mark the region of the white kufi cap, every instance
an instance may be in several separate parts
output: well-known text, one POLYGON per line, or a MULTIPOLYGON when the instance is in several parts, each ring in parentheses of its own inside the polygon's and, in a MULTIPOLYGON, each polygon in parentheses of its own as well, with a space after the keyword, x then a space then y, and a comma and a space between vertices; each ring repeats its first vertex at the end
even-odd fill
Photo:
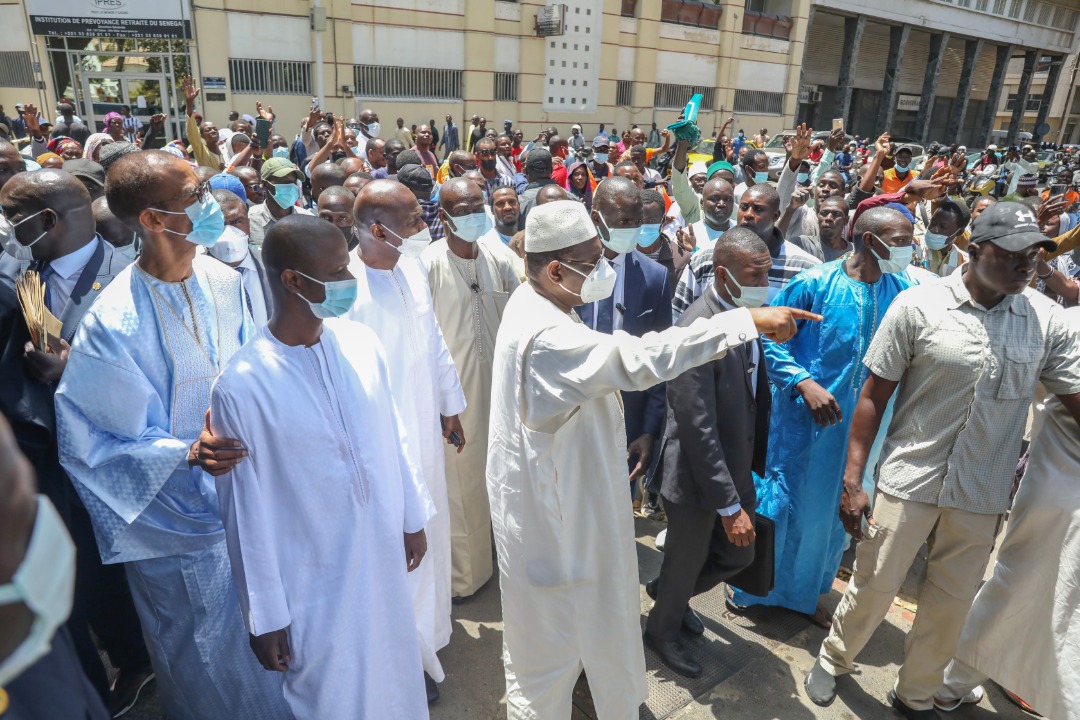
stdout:
POLYGON ((573 246, 587 241, 597 236, 597 231, 589 216, 584 204, 575 200, 558 200, 533 207, 527 215, 524 240, 525 252, 549 252, 573 246))
POLYGON ((703 162, 694 162, 689 168, 687 176, 689 178, 699 174, 706 174, 708 170, 707 165, 703 162))

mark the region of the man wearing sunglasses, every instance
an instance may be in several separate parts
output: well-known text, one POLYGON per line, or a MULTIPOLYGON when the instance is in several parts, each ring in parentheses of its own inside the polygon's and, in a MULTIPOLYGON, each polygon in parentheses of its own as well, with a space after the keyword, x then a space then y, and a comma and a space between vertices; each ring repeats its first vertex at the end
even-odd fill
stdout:
POLYGON ((238 441, 204 432, 212 384, 227 361, 254 333, 240 275, 197 250, 215 245, 226 228, 222 210, 190 165, 169 153, 151 150, 128 155, 115 162, 106 178, 105 194, 112 213, 139 235, 143 245, 137 263, 124 269, 98 297, 77 331, 56 397, 57 433, 60 459, 90 513, 103 563, 124 563, 134 602, 146 636, 162 706, 170 718, 291 718, 278 676, 264 672, 251 652, 232 577, 213 477, 228 471, 248 454, 238 441))

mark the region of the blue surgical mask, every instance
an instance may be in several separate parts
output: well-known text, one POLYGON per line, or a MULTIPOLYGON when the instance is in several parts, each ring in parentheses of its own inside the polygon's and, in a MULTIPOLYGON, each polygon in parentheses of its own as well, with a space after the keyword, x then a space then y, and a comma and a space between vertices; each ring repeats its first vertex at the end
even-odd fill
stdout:
POLYGON ((898 163, 893 167, 897 173, 906 173, 909 169, 909 165, 903 165, 898 163))
POLYGON ((756 308, 764 305, 768 302, 769 287, 745 286, 740 285, 730 270, 723 266, 719 266, 724 268, 727 278, 730 282, 739 292, 738 298, 728 288, 728 292, 733 304, 738 307, 749 308, 756 308))
POLYGON ((289 156, 289 149, 286 147, 275 147, 272 152, 272 156, 275 158, 282 158, 287 159, 289 156))
POLYGON ((754 179, 756 184, 762 183, 766 183, 769 178, 768 171, 764 172, 754 172, 754 179))
POLYGON ((609 154, 607 153, 594 153, 594 160, 599 163, 608 163, 609 154))
POLYGON ((324 319, 342 316, 350 310, 356 299, 358 292, 358 284, 355 278, 340 281, 322 282, 299 271, 294 270, 297 274, 323 286, 325 290, 325 299, 319 303, 314 303, 300 295, 308 304, 313 314, 320 319, 324 319))
POLYGON ((225 226, 224 216, 218 203, 212 196, 207 195, 205 201, 198 201, 186 207, 184 212, 178 212, 163 210, 156 208, 149 209, 168 214, 179 215, 186 214, 191 221, 192 229, 189 233, 181 233, 165 228, 166 232, 183 237, 190 242, 207 248, 212 247, 223 233, 225 226))
MULTIPOLYGON (((889 247, 890 257, 884 260, 873 248, 870 248, 872 253, 878 261, 880 270, 884 273, 896 273, 905 271, 911 265, 914 249, 913 246, 889 247)), ((875 234, 873 237, 884 244, 875 234)))
POLYGON ((640 233, 638 243, 639 247, 648 247, 654 244, 659 236, 662 225, 659 223, 643 224, 640 229, 640 233))
POLYGON ((638 242, 641 232, 640 226, 633 228, 618 228, 614 229, 610 228, 603 217, 602 213, 596 211, 601 223, 608 236, 606 239, 603 233, 600 233, 600 238, 603 244, 609 249, 619 254, 624 254, 630 252, 637 247, 638 242))
POLYGON ((295 205, 300 196, 300 189, 298 183, 286 183, 288 184, 271 185, 272 189, 272 196, 275 203, 282 209, 288 209, 295 205))
POLYGON ((492 223, 486 212, 480 212, 459 217, 449 217, 449 227, 455 236, 469 243, 474 243, 492 228, 492 223))
POLYGON ((797 183, 802 184, 808 183, 809 179, 809 173, 798 173, 796 177, 797 183))
POLYGON ((949 242, 949 236, 937 233, 926 231, 924 235, 924 242, 927 248, 933 250, 943 250, 949 242))

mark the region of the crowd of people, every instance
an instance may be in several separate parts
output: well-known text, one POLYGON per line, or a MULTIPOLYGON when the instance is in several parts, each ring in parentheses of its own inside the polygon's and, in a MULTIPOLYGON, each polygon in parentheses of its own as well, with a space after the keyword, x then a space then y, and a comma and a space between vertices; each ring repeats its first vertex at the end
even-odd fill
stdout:
POLYGON ((885 133, 872 142, 800 126, 788 134, 780 176, 771 182, 767 131, 729 136, 734 117, 717 130, 712 162, 690 162, 697 127, 681 120, 666 128, 541 130, 531 141, 507 119, 500 133, 478 115, 463 129, 449 117, 384 133, 375 109, 347 119, 315 108, 296 125, 256 102, 254 116, 232 112, 223 128, 198 112, 199 87, 184 77, 186 138, 166 143, 164 115, 143 124, 123 109, 92 134, 65 101, 51 126, 30 103, 0 129, 0 238, 0 699, 23 717, 121 717, 152 681, 169 720, 425 718, 446 677, 438 654, 450 641, 454 611, 499 574, 508 718, 569 718, 574 687, 584 669, 600 720, 635 719, 647 693, 644 646, 675 673, 694 679, 704 671, 686 640, 705 631, 689 600, 724 583, 729 611, 762 606, 792 609, 829 631, 804 688, 813 703, 828 705, 883 618, 922 546, 930 550, 899 677, 886 701, 907 718, 930 718, 981 699, 991 677, 1047 717, 1077 717, 1075 584, 1080 497, 1070 479, 1080 466, 1080 309, 1080 230, 1072 153, 1060 151, 1043 194, 1026 147, 1001 161, 992 145, 974 165, 961 145, 920 156, 885 133), (643 584, 653 604, 642 634, 634 511, 663 523, 661 572, 643 584), (17 285, 41 283, 57 329, 35 344, 17 285), (857 542, 853 575, 834 615, 824 605, 849 542, 857 542), (1006 514, 1012 512, 991 581, 980 585, 1006 514), (993 165, 990 189, 971 181, 993 165))

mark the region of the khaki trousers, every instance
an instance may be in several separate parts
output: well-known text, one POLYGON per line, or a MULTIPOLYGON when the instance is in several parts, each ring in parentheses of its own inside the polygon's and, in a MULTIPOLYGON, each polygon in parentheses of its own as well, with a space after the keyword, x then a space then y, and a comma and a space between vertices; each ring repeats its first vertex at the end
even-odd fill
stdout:
POLYGON ((954 656, 963 625, 985 571, 1002 518, 900 499, 878 491, 873 505, 876 526, 870 529, 870 538, 858 544, 852 579, 835 613, 830 634, 823 643, 819 657, 822 667, 835 676, 854 671, 854 660, 884 618, 924 541, 930 545, 926 573, 919 583, 917 616, 905 642, 905 654, 895 689, 897 697, 911 709, 932 709, 934 694, 942 688, 945 669, 954 656))

